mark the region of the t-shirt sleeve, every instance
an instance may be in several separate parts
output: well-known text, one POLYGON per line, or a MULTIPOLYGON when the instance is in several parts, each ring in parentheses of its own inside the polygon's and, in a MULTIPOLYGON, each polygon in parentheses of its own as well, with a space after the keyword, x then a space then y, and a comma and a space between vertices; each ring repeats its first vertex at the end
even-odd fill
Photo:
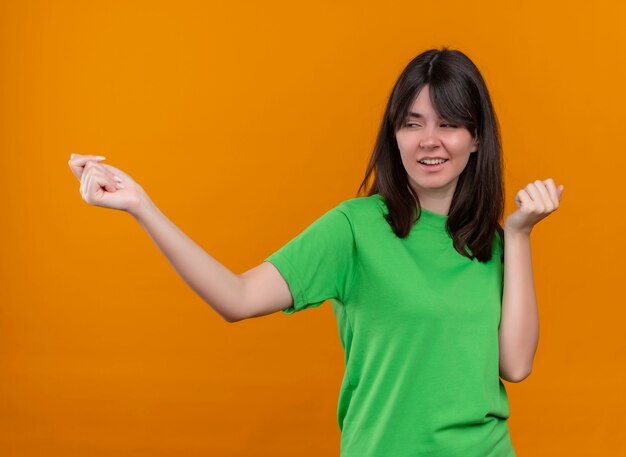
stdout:
POLYGON ((293 298, 293 305, 281 311, 287 315, 307 308, 317 307, 331 297, 343 302, 348 291, 355 267, 356 247, 353 226, 348 209, 341 204, 328 211, 312 223, 302 232, 264 260, 273 264, 279 271, 287 283, 293 298))

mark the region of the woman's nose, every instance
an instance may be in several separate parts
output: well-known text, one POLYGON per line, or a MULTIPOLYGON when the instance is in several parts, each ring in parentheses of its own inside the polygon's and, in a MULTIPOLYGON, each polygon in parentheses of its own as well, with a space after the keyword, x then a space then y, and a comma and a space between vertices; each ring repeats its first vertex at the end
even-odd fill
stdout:
POLYGON ((420 141, 420 147, 424 149, 430 149, 438 147, 441 144, 434 130, 430 128, 428 128, 423 131, 423 135, 420 141))

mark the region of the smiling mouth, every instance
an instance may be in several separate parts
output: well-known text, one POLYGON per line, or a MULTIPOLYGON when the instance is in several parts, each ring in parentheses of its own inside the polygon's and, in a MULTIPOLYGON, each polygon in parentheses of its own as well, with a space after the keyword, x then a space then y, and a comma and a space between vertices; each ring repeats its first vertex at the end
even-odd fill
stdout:
POLYGON ((429 161, 418 161, 418 163, 419 163, 426 166, 435 166, 440 165, 447 162, 449 160, 447 159, 443 159, 445 160, 429 161))

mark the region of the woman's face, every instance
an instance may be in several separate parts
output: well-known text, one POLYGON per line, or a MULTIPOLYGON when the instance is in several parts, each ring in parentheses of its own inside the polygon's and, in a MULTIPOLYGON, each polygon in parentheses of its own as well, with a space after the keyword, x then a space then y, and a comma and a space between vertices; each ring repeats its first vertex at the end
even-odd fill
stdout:
MULTIPOLYGON (((472 153, 477 150, 478 140, 473 139, 471 133, 467 128, 448 123, 445 119, 438 118, 430 101, 429 94, 429 86, 425 85, 421 90, 409 110, 409 114, 396 134, 396 138, 404 167, 407 173, 409 182, 418 196, 431 194, 444 195, 451 198, 455 190, 458 177, 464 169, 472 153), (445 163, 430 165, 419 162, 425 159, 444 159, 445 163)), ((438 163, 442 160, 434 160, 438 163)))

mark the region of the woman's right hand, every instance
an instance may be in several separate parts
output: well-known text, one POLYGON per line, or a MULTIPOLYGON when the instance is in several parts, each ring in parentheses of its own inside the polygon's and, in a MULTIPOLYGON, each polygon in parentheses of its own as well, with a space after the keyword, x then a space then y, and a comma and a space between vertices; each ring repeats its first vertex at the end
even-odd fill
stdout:
POLYGON ((143 201, 147 199, 143 188, 124 172, 110 165, 101 163, 99 156, 72 154, 68 163, 73 173, 80 182, 80 192, 84 201, 91 205, 126 211, 132 214, 138 210, 143 201))

